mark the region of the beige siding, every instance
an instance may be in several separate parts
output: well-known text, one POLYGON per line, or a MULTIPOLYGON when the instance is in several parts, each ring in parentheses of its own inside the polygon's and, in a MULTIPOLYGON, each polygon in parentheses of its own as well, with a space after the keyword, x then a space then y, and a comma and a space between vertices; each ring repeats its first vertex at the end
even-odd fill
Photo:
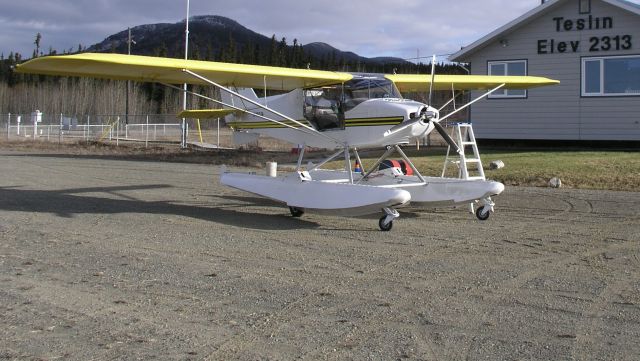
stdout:
POLYGON ((573 19, 589 17, 578 13, 577 0, 568 0, 558 5, 549 12, 541 14, 471 54, 465 59, 471 63, 471 74, 487 74, 487 61, 527 59, 528 75, 545 76, 562 81, 560 85, 528 90, 528 99, 488 99, 472 105, 471 116, 476 136, 480 138, 509 139, 635 140, 640 140, 640 97, 581 97, 581 58, 591 56, 640 55, 640 16, 598 0, 592 0, 592 17, 613 17, 613 29, 557 32, 554 17, 573 19), (611 51, 589 52, 589 37, 612 35, 632 35, 632 49, 625 51, 611 51), (575 53, 569 51, 563 54, 537 54, 537 43, 539 39, 553 39, 557 41, 580 41, 579 50, 575 53), (506 39, 509 45, 503 48, 499 43, 499 39, 506 39))

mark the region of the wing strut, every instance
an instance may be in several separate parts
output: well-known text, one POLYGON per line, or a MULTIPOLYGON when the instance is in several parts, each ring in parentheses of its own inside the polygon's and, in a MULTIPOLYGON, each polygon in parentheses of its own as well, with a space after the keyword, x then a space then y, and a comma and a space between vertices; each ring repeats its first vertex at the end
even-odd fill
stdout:
POLYGON ((478 101, 484 97, 489 95, 506 85, 505 83, 502 84, 492 89, 468 103, 459 108, 443 117, 438 120, 439 122, 444 120, 448 118, 462 110, 468 107, 474 103, 478 101))
MULTIPOLYGON (((324 137, 328 139, 337 144, 342 144, 341 142, 334 138, 322 133, 315 129, 305 124, 263 105, 227 88, 200 75, 187 69, 183 69, 183 73, 184 72, 194 77, 212 85, 222 90, 240 98, 260 108, 270 112, 294 123, 316 134, 324 137)), ((276 120, 271 119, 272 122, 276 120)))

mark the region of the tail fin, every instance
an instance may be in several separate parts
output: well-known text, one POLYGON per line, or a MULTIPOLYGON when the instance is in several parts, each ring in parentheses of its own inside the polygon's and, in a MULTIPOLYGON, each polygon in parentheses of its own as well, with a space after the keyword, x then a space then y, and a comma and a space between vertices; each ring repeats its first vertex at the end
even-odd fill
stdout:
MULTIPOLYGON (((236 96, 232 96, 229 92, 221 91, 221 101, 227 104, 243 109, 252 109, 256 108, 256 106, 236 96)), ((245 97, 255 102, 259 102, 259 98, 257 96, 255 92, 252 88, 237 88, 236 92, 245 97)))

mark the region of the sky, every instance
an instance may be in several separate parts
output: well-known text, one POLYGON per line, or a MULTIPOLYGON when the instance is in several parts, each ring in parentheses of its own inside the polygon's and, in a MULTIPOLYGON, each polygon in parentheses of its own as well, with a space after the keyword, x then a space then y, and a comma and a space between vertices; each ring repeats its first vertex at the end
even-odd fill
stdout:
MULTIPOLYGON (((269 37, 274 34, 279 39, 285 36, 290 43, 296 37, 300 43, 325 42, 341 50, 352 51, 365 57, 386 56, 409 58, 434 54, 445 55, 456 51, 539 5, 541 0, 452 0, 445 7, 443 0, 340 0, 303 1, 297 0, 190 0, 190 15, 222 15, 235 20, 246 27, 269 37)), ((33 53, 36 34, 41 33, 41 51, 48 52, 51 47, 59 52, 68 49, 76 50, 79 44, 87 46, 100 42, 110 35, 138 25, 167 22, 174 23, 185 19, 188 0, 0 0, 0 51, 6 58, 10 52, 18 52, 29 58, 33 53)))

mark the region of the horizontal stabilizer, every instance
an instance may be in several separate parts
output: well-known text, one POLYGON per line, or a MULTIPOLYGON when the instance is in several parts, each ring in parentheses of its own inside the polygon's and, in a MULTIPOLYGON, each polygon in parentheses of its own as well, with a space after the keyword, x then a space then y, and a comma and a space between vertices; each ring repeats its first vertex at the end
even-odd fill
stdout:
POLYGON ((229 114, 240 112, 239 110, 231 109, 204 109, 200 110, 185 110, 177 114, 177 118, 183 118, 204 119, 219 118, 223 117, 229 114))

